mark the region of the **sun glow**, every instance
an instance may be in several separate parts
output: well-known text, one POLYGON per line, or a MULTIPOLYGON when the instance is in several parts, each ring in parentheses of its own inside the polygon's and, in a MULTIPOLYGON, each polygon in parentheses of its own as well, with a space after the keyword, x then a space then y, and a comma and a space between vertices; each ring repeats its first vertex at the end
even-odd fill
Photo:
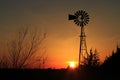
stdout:
POLYGON ((69 61, 68 63, 70 68, 76 68, 77 66, 75 61, 69 61))
POLYGON ((75 63, 74 62, 70 62, 70 66, 71 68, 75 68, 75 63))

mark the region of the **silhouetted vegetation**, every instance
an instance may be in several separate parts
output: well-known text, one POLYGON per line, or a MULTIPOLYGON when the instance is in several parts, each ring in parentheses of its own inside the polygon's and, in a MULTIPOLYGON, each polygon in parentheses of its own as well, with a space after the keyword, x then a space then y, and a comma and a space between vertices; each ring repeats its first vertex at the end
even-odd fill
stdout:
POLYGON ((120 48, 117 47, 117 48, 116 52, 112 52, 112 55, 111 55, 107 57, 106 58, 103 64, 103 66, 107 67, 107 69, 115 67, 118 68, 120 63, 119 60, 120 62, 120 48))
POLYGON ((73 69, 69 68, 63 69, 50 69, 52 68, 46 69, 40 69, 40 66, 45 64, 46 59, 43 54, 36 58, 34 54, 35 54, 45 37, 45 35, 39 39, 36 32, 29 36, 28 29, 26 29, 20 32, 19 32, 17 37, 8 43, 8 51, 9 53, 7 55, 1 56, 0 61, 0 74, 1 78, 14 80, 52 80, 120 80, 120 75, 119 77, 120 69, 120 48, 117 47, 117 50, 111 54, 112 55, 106 57, 105 61, 101 64, 100 63, 99 56, 97 50, 92 51, 92 48, 90 51, 88 57, 84 59, 84 63, 79 68, 73 69), (31 66, 34 65, 38 62, 37 67, 31 66), (37 69, 30 69, 31 67, 37 69), (8 76, 6 77, 3 76, 8 76))
POLYGON ((120 72, 120 48, 117 47, 117 48, 116 52, 112 52, 112 55, 111 55, 106 58, 104 62, 101 66, 101 67, 103 74, 106 78, 106 79, 119 80, 120 78, 119 74, 120 72))
POLYGON ((85 58, 84 63, 83 67, 84 66, 85 67, 94 68, 99 66, 100 64, 100 62, 97 50, 93 51, 95 52, 93 53, 92 49, 91 49, 89 54, 87 58, 85 58))
POLYGON ((0 59, 0 68, 20 68, 18 69, 23 68, 32 68, 36 67, 36 68, 38 67, 39 69, 41 65, 44 65, 46 58, 45 60, 44 53, 40 53, 39 51, 39 56, 37 56, 35 55, 38 50, 40 50, 40 48, 38 47, 40 47, 42 43, 45 38, 45 35, 42 36, 44 37, 40 37, 37 32, 34 32, 30 33, 30 31, 27 27, 25 30, 24 28, 21 32, 20 30, 17 35, 10 41, 9 41, 7 46, 8 48, 8 53, 0 59))
MULTIPOLYGON (((72 69, 68 68, 64 69, 50 69, 52 68, 46 69, 2 69, 0 70, 0 74, 4 80, 5 79, 9 79, 24 80, 42 80, 40 79, 45 80, 119 80, 120 78, 119 74, 120 70, 120 61, 119 63, 120 59, 120 48, 117 48, 117 51, 112 53, 112 55, 107 57, 104 62, 104 63, 100 65, 98 53, 95 49, 94 53, 91 48, 89 56, 87 59, 84 60, 86 60, 84 64, 81 68, 77 69, 72 69), (6 76, 6 74, 8 74, 7 77, 4 77, 2 76, 6 76)), ((4 65, 5 67, 5 64, 4 65)))

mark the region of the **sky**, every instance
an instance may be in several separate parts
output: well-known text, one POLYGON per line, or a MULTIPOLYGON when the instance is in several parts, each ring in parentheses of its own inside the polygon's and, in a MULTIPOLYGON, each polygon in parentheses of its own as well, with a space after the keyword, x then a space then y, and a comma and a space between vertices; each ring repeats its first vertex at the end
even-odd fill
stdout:
POLYGON ((84 10, 88 13, 90 17, 90 22, 85 26, 87 49, 89 53, 90 48, 94 49, 92 50, 97 49, 98 53, 102 62, 104 60, 106 56, 108 56, 112 53, 113 49, 115 51, 117 43, 119 46, 120 42, 120 21, 120 4, 120 0, 0 0, 0 46, 1 54, 2 54, 6 44, 7 40, 15 33, 20 29, 26 27, 30 26, 29 27, 37 29, 39 31, 47 34, 47 36, 44 42, 45 44, 46 50, 46 54, 48 57, 46 65, 47 67, 56 68, 64 68, 68 66, 67 61, 78 61, 79 45, 80 26, 75 25, 73 21, 69 21, 68 18, 68 14, 73 14, 77 11, 80 10, 84 10))

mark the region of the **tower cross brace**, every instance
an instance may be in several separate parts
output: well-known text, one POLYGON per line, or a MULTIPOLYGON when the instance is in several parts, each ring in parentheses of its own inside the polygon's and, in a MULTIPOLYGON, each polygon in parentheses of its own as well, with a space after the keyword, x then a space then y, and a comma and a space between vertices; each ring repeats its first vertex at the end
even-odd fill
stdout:
POLYGON ((78 64, 79 66, 83 64, 84 60, 84 59, 88 57, 87 47, 86 42, 86 37, 84 29, 84 27, 81 27, 80 39, 80 43, 79 56, 78 64))

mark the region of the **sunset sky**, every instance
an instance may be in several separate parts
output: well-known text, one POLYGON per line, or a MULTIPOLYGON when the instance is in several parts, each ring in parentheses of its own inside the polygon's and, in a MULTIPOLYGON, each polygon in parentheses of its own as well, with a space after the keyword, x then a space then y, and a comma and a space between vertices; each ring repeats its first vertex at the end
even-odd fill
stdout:
POLYGON ((86 40, 88 51, 89 53, 90 48, 96 49, 99 53, 101 61, 103 61, 105 57, 106 56, 110 55, 112 51, 116 49, 116 45, 120 43, 120 0, 0 0, 0 48, 1 52, 0 54, 2 54, 6 44, 7 40, 15 33, 20 29, 26 27, 30 26, 28 27, 34 28, 41 32, 46 32, 47 36, 44 42, 45 44, 47 57, 48 57, 46 65, 47 67, 56 68, 64 68, 68 66, 67 62, 70 61, 78 61, 79 45, 79 41, 80 27, 79 27, 73 23, 75 22, 68 20, 68 14, 73 14, 78 10, 85 10, 90 16, 90 23, 85 26, 86 36, 86 40))

